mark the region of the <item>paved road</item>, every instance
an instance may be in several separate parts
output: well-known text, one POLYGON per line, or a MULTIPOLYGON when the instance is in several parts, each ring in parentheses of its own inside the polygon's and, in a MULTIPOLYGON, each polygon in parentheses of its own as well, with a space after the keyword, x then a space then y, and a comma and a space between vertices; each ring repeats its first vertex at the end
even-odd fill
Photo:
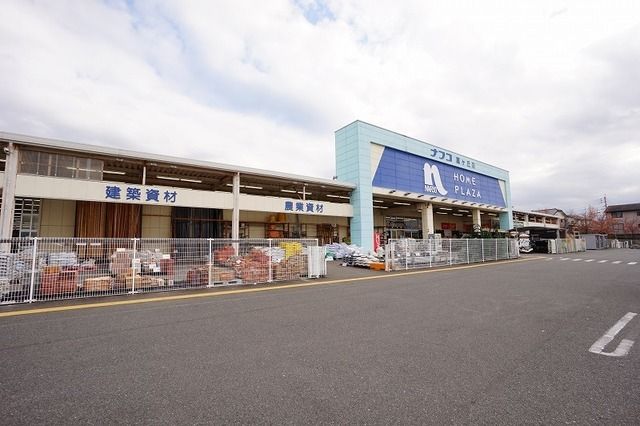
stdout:
POLYGON ((176 301, 0 318, 0 393, 2 424, 136 423, 149 424, 271 423, 276 424, 328 423, 497 424, 637 424, 640 417, 640 315, 630 320, 603 352, 613 352, 622 339, 637 341, 624 358, 589 353, 589 348, 628 312, 640 313, 640 250, 610 250, 603 252, 551 256, 515 263, 497 263, 476 268, 393 276, 349 283, 176 301))

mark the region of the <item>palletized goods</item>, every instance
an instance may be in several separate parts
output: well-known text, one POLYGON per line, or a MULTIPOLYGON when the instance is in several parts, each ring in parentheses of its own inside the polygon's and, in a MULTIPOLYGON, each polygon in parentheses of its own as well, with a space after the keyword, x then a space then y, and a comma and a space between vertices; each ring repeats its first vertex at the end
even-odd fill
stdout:
POLYGON ((112 288, 113 279, 109 276, 99 277, 89 278, 85 279, 83 285, 83 290, 86 292, 99 292, 110 291, 112 288))
POLYGON ((268 263, 265 263, 253 261, 244 261, 241 265, 236 271, 238 275, 243 281, 245 283, 261 283, 268 282, 269 278, 268 263))
POLYGON ((122 250, 114 252, 111 256, 110 267, 111 273, 118 275, 126 274, 131 272, 132 266, 132 261, 131 263, 133 253, 129 250, 122 250))
POLYGON ((39 294, 42 296, 55 295, 69 293, 74 293, 77 289, 77 270, 65 270, 67 271, 53 272, 43 272, 41 276, 39 294))
POLYGON ((56 253, 49 253, 48 258, 48 265, 55 265, 63 267, 74 266, 78 264, 77 258, 77 254, 74 252, 60 252, 56 253))
POLYGON ((290 257, 301 253, 302 251, 302 244, 301 244, 297 242, 283 242, 279 244, 281 245, 280 246, 285 252, 285 258, 289 258, 290 257))
POLYGON ((231 246, 226 246, 214 251, 213 255, 215 263, 220 264, 224 264, 228 262, 231 257, 235 255, 235 249, 231 246))
POLYGON ((190 269, 187 273, 187 282, 189 286, 203 286, 208 285, 209 280, 208 279, 208 267, 197 267, 190 269))
POLYGON ((175 262, 173 259, 167 258, 169 259, 160 259, 159 264, 160 268, 160 272, 165 275, 166 275, 167 279, 173 279, 175 274, 175 262))
POLYGON ((211 279, 212 283, 221 282, 226 282, 231 281, 236 279, 236 274, 233 268, 219 267, 211 267, 211 279))

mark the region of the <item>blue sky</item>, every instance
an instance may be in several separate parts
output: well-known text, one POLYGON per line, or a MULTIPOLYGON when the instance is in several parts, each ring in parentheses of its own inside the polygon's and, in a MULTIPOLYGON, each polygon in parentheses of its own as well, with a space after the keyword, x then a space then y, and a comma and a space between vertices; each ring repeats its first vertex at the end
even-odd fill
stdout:
POLYGON ((553 207, 579 210, 607 195, 610 203, 637 202, 640 195, 640 94, 640 3, 625 1, 404 1, 310 1, 302 0, 189 2, 60 0, 56 2, 5 0, 0 28, 0 78, 9 84, 0 85, 0 126, 1 130, 331 178, 334 174, 334 130, 358 119, 415 137, 511 171, 514 207, 525 209, 553 207))
POLYGON ((309 1, 300 0, 295 2, 296 6, 299 7, 307 21, 315 25, 324 20, 334 21, 336 18, 330 8, 328 2, 317 0, 307 0, 309 1))

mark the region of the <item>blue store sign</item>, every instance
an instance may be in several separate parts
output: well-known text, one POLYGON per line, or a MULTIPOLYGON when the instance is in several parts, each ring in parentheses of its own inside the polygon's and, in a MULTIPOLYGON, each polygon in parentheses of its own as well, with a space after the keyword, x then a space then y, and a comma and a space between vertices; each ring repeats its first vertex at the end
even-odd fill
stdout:
POLYGON ((507 207, 498 179, 430 159, 425 158, 391 148, 385 146, 384 151, 372 182, 373 186, 392 189, 419 194, 424 194, 452 199, 498 206, 507 207))

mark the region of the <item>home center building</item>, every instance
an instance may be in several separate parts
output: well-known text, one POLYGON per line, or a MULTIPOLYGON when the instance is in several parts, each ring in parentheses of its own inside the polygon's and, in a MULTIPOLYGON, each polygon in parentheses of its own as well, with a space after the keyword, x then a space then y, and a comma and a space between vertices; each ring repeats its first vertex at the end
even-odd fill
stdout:
POLYGON ((438 233, 445 237, 455 237, 478 228, 507 230, 512 228, 508 172, 473 159, 357 120, 336 132, 336 179, 325 179, 90 145, 0 132, 2 177, 2 207, 0 215, 0 237, 34 237, 251 238, 317 238, 321 244, 348 239, 368 250, 375 249, 374 238, 424 237, 438 233))
POLYGON ((507 171, 457 153, 360 121, 356 121, 335 132, 337 179, 356 184, 350 199, 354 212, 351 222, 351 238, 354 243, 369 249, 375 248, 374 238, 400 238, 405 237, 424 238, 437 233, 445 237, 458 237, 465 233, 471 234, 475 229, 495 229, 508 230, 513 227, 510 194, 509 175, 507 171))

